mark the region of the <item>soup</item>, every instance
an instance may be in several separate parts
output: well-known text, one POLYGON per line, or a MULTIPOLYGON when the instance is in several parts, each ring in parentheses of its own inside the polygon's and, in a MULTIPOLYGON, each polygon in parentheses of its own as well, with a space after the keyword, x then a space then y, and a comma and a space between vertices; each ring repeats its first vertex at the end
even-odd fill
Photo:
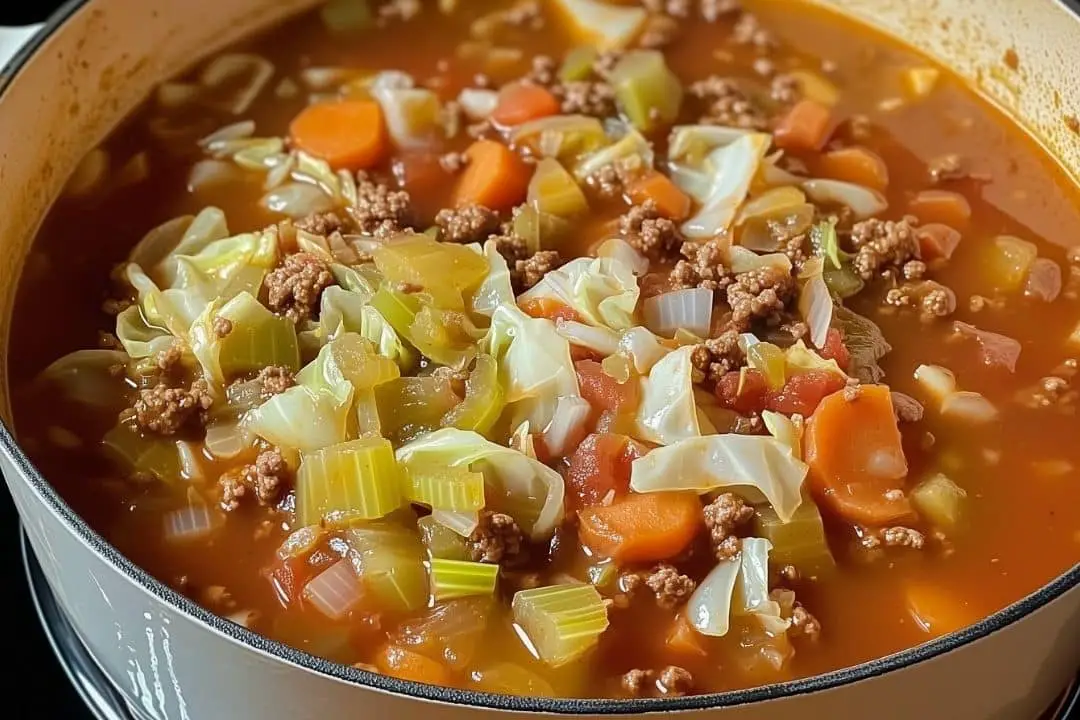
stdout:
POLYGON ((337 0, 161 86, 143 109, 83 161, 44 224, 20 286, 11 363, 20 441, 75 509, 133 561, 216 614, 318 656, 406 679, 508 694, 607 697, 703 694, 813 675, 889 654, 967 626, 1036 589, 1080 559, 1076 445, 1077 255, 1069 250, 1080 228, 1075 187, 1029 139, 943 69, 867 29, 803 3, 477 3, 337 0))

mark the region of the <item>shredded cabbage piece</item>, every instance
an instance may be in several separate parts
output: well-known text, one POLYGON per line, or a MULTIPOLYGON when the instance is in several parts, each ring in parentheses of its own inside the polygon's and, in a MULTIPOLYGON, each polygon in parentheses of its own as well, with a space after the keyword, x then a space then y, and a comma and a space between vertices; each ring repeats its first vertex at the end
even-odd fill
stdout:
POLYGON ((711 175, 711 183, 707 196, 702 199, 702 206, 697 213, 683 223, 682 230, 685 235, 692 238, 708 238, 713 237, 730 228, 755 176, 771 141, 770 135, 756 133, 740 136, 729 144, 714 149, 704 160, 702 170, 711 175))
POLYGON ((641 389, 641 398, 635 417, 635 438, 662 445, 670 445, 681 440, 700 436, 701 432, 693 391, 691 354, 694 348, 687 346, 671 352, 654 364, 648 376, 640 379, 641 389))
POLYGON ((636 326, 634 315, 639 296, 638 282, 632 268, 614 257, 596 258, 582 257, 574 260, 553 271, 548 272, 540 282, 518 298, 522 303, 540 299, 552 299, 569 306, 584 320, 591 324, 619 330, 636 326))
POLYGON ((101 349, 86 349, 72 352, 54 361, 35 378, 34 389, 43 392, 57 392, 69 400, 95 407, 117 409, 124 407, 129 389, 122 374, 113 373, 115 366, 127 367, 129 360, 128 354, 120 351, 101 349))

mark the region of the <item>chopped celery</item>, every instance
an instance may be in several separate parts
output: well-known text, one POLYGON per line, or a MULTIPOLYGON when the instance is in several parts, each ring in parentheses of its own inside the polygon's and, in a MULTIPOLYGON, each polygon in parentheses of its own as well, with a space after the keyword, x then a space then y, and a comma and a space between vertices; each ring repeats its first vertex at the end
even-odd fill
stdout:
POLYGON ((417 523, 423 542, 426 547, 431 558, 442 558, 452 560, 468 560, 468 553, 464 538, 457 533, 441 524, 433 516, 429 515, 419 519, 417 523))
POLYGON ((405 486, 407 499, 411 502, 426 505, 434 509, 456 512, 473 512, 484 508, 484 475, 479 472, 473 472, 464 467, 434 467, 418 468, 408 472, 405 486))
POLYGON ((582 155, 593 151, 606 144, 608 140, 603 126, 597 118, 581 115, 557 115, 537 119, 521 124, 514 129, 511 135, 511 141, 515 146, 526 148, 534 155, 542 157, 551 157, 561 160, 572 160, 582 155))
POLYGON ((822 274, 823 280, 830 291, 842 298, 849 298, 859 293, 864 288, 864 282, 853 269, 850 265, 846 264, 840 269, 826 267, 822 274))
POLYGON ((390 441, 379 438, 366 438, 342 443, 304 454, 296 479, 296 517, 300 525, 328 524, 342 526, 360 520, 379 518, 402 506, 400 471, 390 441))
POLYGON ((1038 254, 1037 248, 1033 243, 1011 236, 1000 235, 994 238, 990 250, 991 254, 985 266, 990 275, 990 279, 996 289, 1008 292, 1021 290, 1025 285, 1029 271, 1038 254))
POLYGON ((105 434, 102 442, 108 454, 121 464, 133 471, 151 474, 165 482, 181 478, 181 463, 178 448, 174 441, 158 437, 144 436, 125 422, 116 425, 105 434))
POLYGON ((962 520, 963 506, 968 494, 944 474, 938 473, 919 483, 910 493, 910 499, 917 510, 935 525, 946 530, 954 529, 962 520))
POLYGON ((593 65, 599 57, 599 52, 592 45, 584 45, 575 48, 568 52, 561 65, 558 72, 559 79, 565 82, 576 82, 588 80, 593 72, 593 65))
POLYGON ((330 0, 321 8, 320 13, 323 22, 329 30, 336 33, 363 30, 372 26, 374 18, 368 4, 368 0, 330 0))
POLYGON ((626 53, 611 71, 611 81, 620 110, 635 127, 645 133, 663 125, 673 123, 678 116, 683 97, 683 90, 679 79, 667 66, 662 53, 650 50, 634 50, 626 53))
POLYGON ((295 371, 300 367, 300 355, 295 325, 286 318, 275 315, 248 293, 242 292, 225 304, 218 313, 218 317, 231 322, 231 329, 219 342, 219 362, 224 378, 228 379, 269 366, 283 366, 295 371))
POLYGON ((347 531, 346 539, 354 554, 352 558, 365 589, 378 599, 380 607, 390 611, 413 612, 425 606, 428 600, 427 572, 424 566, 424 548, 413 528, 395 522, 378 521, 361 525, 347 531))
POLYGON ((379 416, 377 401, 373 389, 362 389, 355 392, 354 403, 357 426, 357 433, 360 438, 377 438, 382 436, 381 423, 379 416))
POLYGON ((755 529, 753 534, 771 541, 770 561, 776 566, 793 565, 804 577, 813 577, 834 569, 835 561, 827 542, 821 515, 815 503, 805 497, 789 522, 784 524, 769 505, 755 507, 755 529))
POLYGON ((581 584, 543 587, 518 591, 514 596, 512 606, 515 622, 523 629, 544 662, 553 667, 561 666, 579 657, 597 644, 599 637, 609 625, 605 603, 594 586, 581 584))
POLYGON ((430 577, 431 593, 435 602, 473 596, 489 596, 494 594, 499 572, 499 564, 434 558, 430 562, 430 577))
POLYGON ((585 195, 575 179, 563 166, 559 161, 552 158, 542 158, 537 164, 532 178, 529 184, 527 198, 529 204, 542 214, 549 214, 564 218, 568 218, 587 212, 589 208, 585 195))
POLYGON ((786 362, 784 352, 778 347, 770 343, 759 342, 750 346, 746 352, 748 365, 762 373, 770 387, 774 390, 782 389, 786 380, 786 362))
POLYGON ((437 307, 454 310, 463 310, 465 306, 463 295, 478 287, 487 275, 489 266, 482 254, 477 253, 462 245, 437 242, 425 234, 402 236, 375 248, 373 254, 376 265, 389 283, 399 283, 420 288, 432 297, 437 307))
POLYGON ((571 226, 567 221, 557 216, 541 212, 531 205, 522 207, 515 213, 512 224, 514 234, 524 239, 529 252, 533 253, 546 249, 556 248, 559 240, 566 235, 571 226))
POLYGON ((442 419, 460 400, 447 380, 433 376, 401 377, 376 387, 375 392, 383 434, 396 443, 402 443, 439 427, 442 419))
POLYGON ((464 400, 452 408, 441 420, 441 425, 456 427, 463 430, 472 430, 485 435, 498 419, 505 405, 505 396, 497 374, 497 364, 490 355, 479 355, 465 384, 466 391, 464 400))

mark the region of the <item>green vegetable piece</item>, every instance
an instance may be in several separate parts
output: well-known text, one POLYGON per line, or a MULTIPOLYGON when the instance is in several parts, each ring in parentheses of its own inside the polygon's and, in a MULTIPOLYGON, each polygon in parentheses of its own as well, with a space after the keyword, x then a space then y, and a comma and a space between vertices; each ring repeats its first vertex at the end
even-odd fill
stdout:
POLYGON ((949 530, 955 529, 961 523, 967 493, 948 477, 944 474, 938 473, 919 483, 910 493, 910 498, 917 511, 940 529, 949 530))
POLYGON ((300 367, 299 347, 295 326, 290 320, 273 314, 249 293, 243 291, 223 306, 216 316, 231 323, 231 330, 220 339, 219 362, 224 378, 228 379, 269 366, 282 366, 294 371, 300 367))
POLYGON ((552 667, 559 667, 574 660, 596 645, 600 636, 608 627, 607 609, 601 596, 594 586, 582 584, 543 587, 518 591, 512 601, 513 618, 525 632, 543 661, 552 667))
POLYGON ((482 473, 470 471, 466 468, 440 467, 430 467, 406 472, 405 494, 409 502, 426 505, 434 509, 456 512, 474 512, 484 508, 484 478, 482 473))
POLYGON ((813 501, 806 497, 787 523, 782 522, 773 509, 766 504, 755 508, 755 524, 754 535, 765 538, 772 543, 769 559, 776 567, 792 564, 806 577, 814 577, 830 571, 835 568, 835 560, 828 545, 820 512, 813 501))
POLYGON ((356 333, 345 333, 329 343, 331 357, 343 376, 358 390, 366 390, 399 377, 401 373, 396 363, 378 353, 373 343, 356 333))
POLYGON ((445 427, 450 426, 465 430, 473 430, 485 436, 500 416, 505 405, 505 395, 498 379, 497 364, 490 355, 479 355, 476 360, 474 367, 465 383, 466 391, 464 400, 453 408, 443 417, 441 424, 445 427))
POLYGON ((476 353, 476 342, 480 339, 480 335, 471 321, 463 312, 440 309, 430 305, 424 305, 416 315, 406 336, 421 353, 440 365, 459 367, 465 367, 476 353))
POLYGON ((368 4, 367 0, 329 0, 320 10, 321 18, 328 29, 335 33, 339 33, 363 30, 372 26, 374 18, 368 4))
POLYGON ((595 61, 599 58, 599 53, 596 48, 590 45, 576 47, 569 51, 565 57, 558 72, 558 78, 564 82, 575 82, 588 80, 592 74, 595 61))
POLYGON ((373 253, 375 264, 389 283, 406 285, 420 288, 433 299, 435 305, 442 309, 461 310, 465 308, 464 296, 477 288, 486 277, 489 269, 488 263, 483 256, 462 245, 438 242, 425 234, 402 236, 376 248, 373 253))
POLYGON ((416 315, 422 306, 417 296, 396 291, 384 286, 379 288, 371 299, 370 303, 400 336, 406 337, 416 315))
POLYGON ((296 518, 299 525, 327 525, 343 527, 358 521, 380 518, 401 507, 403 502, 401 491, 401 474, 390 441, 380 438, 367 438, 338 444, 312 452, 303 454, 296 481, 296 518))
POLYGON ((468 551, 463 537, 435 520, 433 516, 429 515, 418 519, 417 523, 423 543, 426 547, 431 558, 442 558, 450 560, 468 560, 468 551))
POLYGON ((425 549, 413 527, 389 520, 366 523, 347 531, 345 537, 355 556, 353 560, 364 588, 374 596, 379 607, 391 612, 412 613, 427 605, 429 593, 427 571, 424 565, 425 549))
POLYGON ((499 572, 499 564, 434 558, 430 561, 430 577, 431 593, 435 602, 473 596, 489 596, 494 594, 499 572))
POLYGON ((442 418, 461 400, 453 391, 448 380, 430 375, 419 377, 400 377, 376 387, 375 393, 383 435, 397 444, 403 443, 420 435, 439 428, 442 418))
POLYGON ((588 211, 589 207, 586 197, 574 177, 554 158, 543 158, 538 162, 528 188, 527 202, 541 214, 548 214, 563 218, 570 218, 588 211))
POLYGON ((626 53, 611 72, 611 80, 619 108, 632 125, 643 132, 649 132, 665 125, 673 123, 677 119, 683 98, 683 88, 678 78, 667 66, 662 53, 651 50, 634 50, 626 53))
POLYGON ((840 270, 828 267, 822 272, 822 277, 830 292, 842 298, 849 298, 861 292, 865 283, 852 268, 849 263, 840 270))

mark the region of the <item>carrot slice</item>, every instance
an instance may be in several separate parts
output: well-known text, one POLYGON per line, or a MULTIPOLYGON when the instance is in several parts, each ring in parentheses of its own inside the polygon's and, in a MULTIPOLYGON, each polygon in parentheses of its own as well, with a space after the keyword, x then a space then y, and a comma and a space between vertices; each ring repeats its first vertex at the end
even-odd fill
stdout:
POLYGON ((971 216, 971 208, 966 198, 958 193, 942 190, 922 190, 909 202, 909 212, 916 217, 923 223, 942 223, 953 228, 962 228, 966 226, 971 216))
POLYGON ((536 119, 557 114, 560 109, 560 103, 554 95, 542 86, 529 82, 519 82, 506 85, 500 90, 496 106, 490 117, 493 122, 503 126, 514 126, 536 119))
POLYGON ((841 516, 855 523, 879 525, 912 518, 914 512, 905 494, 898 491, 907 472, 907 465, 888 387, 883 385, 864 385, 849 399, 846 389, 833 393, 822 400, 807 423, 805 442, 812 489, 821 502, 841 516))
POLYGON ((829 108, 822 104, 805 98, 794 105, 780 121, 774 131, 774 142, 778 148, 786 150, 806 151, 819 150, 824 146, 832 132, 832 117, 829 108))
POLYGON ((908 612, 923 631, 935 637, 951 633, 972 624, 982 615, 976 612, 967 601, 953 596, 937 585, 920 582, 907 585, 905 589, 905 596, 908 612))
POLYGON ((885 191, 888 185, 888 169, 882 158, 875 153, 863 147, 849 147, 828 152, 822 155, 818 163, 818 172, 825 177, 861 185, 880 191, 885 191))
POLYGON ((528 315, 535 318, 546 318, 554 321, 561 319, 568 321, 578 321, 579 317, 574 309, 567 305, 551 298, 534 298, 520 304, 520 309, 528 315))
POLYGON ((628 189, 628 193, 632 201, 639 205, 650 199, 655 203, 658 211, 662 216, 672 220, 682 220, 689 216, 691 208, 691 198, 674 184, 672 180, 662 173, 655 171, 651 171, 631 183, 628 189))
POLYGON ((469 163, 462 173, 456 186, 454 200, 458 206, 473 204, 483 205, 494 210, 506 210, 521 202, 525 197, 530 177, 530 169, 516 154, 504 145, 493 140, 479 140, 471 145, 465 153, 469 163))
POLYGON ((290 126, 291 143, 297 148, 324 160, 334 168, 365 169, 379 164, 385 157, 389 149, 388 137, 380 106, 376 102, 364 100, 353 100, 310 105, 294 118, 290 126))
POLYGON ((375 659, 375 665, 381 673, 405 680, 445 686, 453 684, 449 670, 441 663, 411 650, 390 643, 379 650, 375 659))
POLYGON ((688 546, 702 526, 702 506, 697 494, 685 492, 655 492, 640 494, 631 494, 611 506, 596 506, 579 511, 579 537, 584 544, 596 553, 613 558, 617 563, 652 562, 667 559, 678 554, 688 546))

